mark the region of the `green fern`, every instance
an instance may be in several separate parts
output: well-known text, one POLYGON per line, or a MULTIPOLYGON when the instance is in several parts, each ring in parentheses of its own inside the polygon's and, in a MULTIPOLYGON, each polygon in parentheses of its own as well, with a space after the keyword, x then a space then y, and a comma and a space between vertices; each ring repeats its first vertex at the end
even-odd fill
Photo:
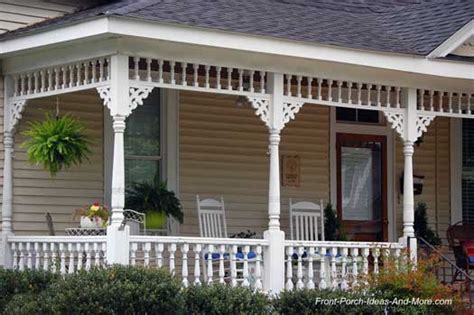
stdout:
POLYGON ((54 177, 61 170, 70 168, 71 166, 81 164, 84 160, 88 160, 88 156, 91 152, 89 139, 84 133, 84 126, 70 115, 65 115, 57 118, 47 113, 44 121, 35 122, 31 122, 27 130, 22 134, 28 138, 22 145, 27 151, 29 161, 33 164, 40 165, 54 177))

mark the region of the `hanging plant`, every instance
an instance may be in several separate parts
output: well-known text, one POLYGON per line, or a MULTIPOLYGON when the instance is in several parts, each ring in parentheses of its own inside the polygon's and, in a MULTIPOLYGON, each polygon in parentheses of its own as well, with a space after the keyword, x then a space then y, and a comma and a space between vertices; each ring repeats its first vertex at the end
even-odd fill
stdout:
POLYGON ((36 122, 31 122, 28 129, 22 134, 28 138, 22 145, 27 149, 28 160, 33 164, 40 165, 54 177, 60 171, 82 163, 84 159, 88 160, 88 156, 91 152, 89 139, 84 133, 84 126, 70 115, 65 115, 61 117, 52 115, 47 113, 44 121, 36 122))

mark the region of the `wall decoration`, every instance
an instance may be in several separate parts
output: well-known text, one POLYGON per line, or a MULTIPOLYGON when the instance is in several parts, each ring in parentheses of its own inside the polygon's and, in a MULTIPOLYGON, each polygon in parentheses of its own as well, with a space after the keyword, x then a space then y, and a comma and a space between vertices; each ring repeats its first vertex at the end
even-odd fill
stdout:
POLYGON ((300 159, 298 155, 283 155, 281 160, 282 162, 282 186, 287 187, 300 187, 300 159))

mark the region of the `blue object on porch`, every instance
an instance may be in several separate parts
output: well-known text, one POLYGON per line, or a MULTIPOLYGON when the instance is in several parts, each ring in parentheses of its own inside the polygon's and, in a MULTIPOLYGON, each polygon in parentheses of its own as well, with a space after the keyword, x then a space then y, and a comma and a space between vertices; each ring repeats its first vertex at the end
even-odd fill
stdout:
MULTIPOLYGON (((211 258, 212 256, 212 260, 219 260, 220 258, 220 253, 217 253, 213 252, 211 258)), ((228 259, 229 257, 229 253, 224 253, 224 259, 228 259)), ((207 261, 208 258, 208 255, 210 254, 206 253, 204 256, 204 257, 207 261)))
POLYGON ((474 256, 469 256, 468 259, 469 263, 474 263, 474 256))
MULTIPOLYGON (((256 257, 256 253, 252 251, 251 251, 247 254, 247 258, 250 259, 255 259, 256 257)), ((212 253, 212 260, 219 260, 220 258, 220 253, 212 253)), ((243 260, 244 258, 244 254, 240 251, 236 253, 236 258, 239 259, 243 260)), ((229 253, 224 253, 224 259, 229 259, 230 255, 229 253)), ((207 252, 204 256, 204 257, 207 261, 208 257, 208 253, 207 252)))
MULTIPOLYGON (((302 255, 302 259, 308 258, 307 257, 308 255, 306 251, 304 251, 302 255)), ((292 256, 293 261, 298 259, 298 255, 299 254, 295 253, 292 256)), ((331 255, 328 251, 325 255, 327 257, 331 257, 331 255)), ((339 254, 336 254, 336 257, 341 257, 341 254, 337 253, 339 254)), ((319 252, 315 252, 315 255, 319 255, 319 252)))
MULTIPOLYGON (((256 253, 252 251, 250 251, 249 253, 248 251, 247 258, 250 259, 255 259, 256 257, 256 253)), ((242 259, 243 261, 244 257, 244 254, 240 251, 236 253, 236 258, 238 259, 242 259)))

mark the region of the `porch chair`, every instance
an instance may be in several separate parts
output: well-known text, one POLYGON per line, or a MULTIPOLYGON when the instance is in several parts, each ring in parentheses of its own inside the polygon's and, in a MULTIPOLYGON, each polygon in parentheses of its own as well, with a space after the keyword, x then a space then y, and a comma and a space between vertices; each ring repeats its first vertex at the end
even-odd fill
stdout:
POLYGON ((290 226, 290 236, 292 240, 309 241, 324 241, 324 209, 323 202, 321 199, 319 205, 312 202, 304 201, 293 203, 292 197, 289 200, 290 226))
MULTIPOLYGON (((215 199, 200 199, 199 195, 196 195, 197 206, 200 234, 200 236, 206 238, 228 238, 225 211, 225 206, 223 197, 221 196, 220 201, 215 199)), ((208 255, 212 255, 211 258, 213 264, 219 264, 220 253, 216 252, 210 253, 203 250, 202 257, 202 268, 204 276, 204 280, 207 281, 206 262, 207 264, 208 255)), ((255 262, 256 255, 254 252, 249 252, 247 257, 249 263, 255 262)), ((240 256, 238 252, 236 259, 238 264, 242 264, 244 258, 242 253, 240 256)), ((225 261, 230 259, 230 255, 226 252, 224 256, 225 261)), ((226 273, 230 272, 229 267, 225 268, 226 273)), ((238 267, 237 268, 238 273, 244 270, 238 267)))
POLYGON ((141 234, 145 235, 146 233, 146 215, 143 213, 130 209, 124 209, 123 214, 124 218, 122 224, 125 225, 129 226, 130 230, 130 235, 139 235, 141 234))

